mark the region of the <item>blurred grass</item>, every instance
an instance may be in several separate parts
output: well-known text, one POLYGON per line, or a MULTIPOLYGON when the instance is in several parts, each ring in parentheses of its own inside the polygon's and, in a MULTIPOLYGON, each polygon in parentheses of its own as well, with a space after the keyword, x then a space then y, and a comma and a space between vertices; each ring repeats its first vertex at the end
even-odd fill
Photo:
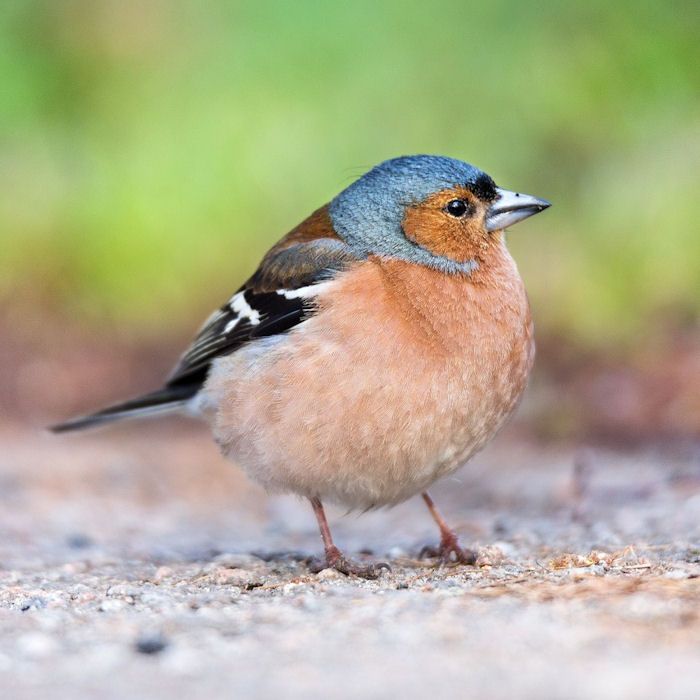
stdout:
POLYGON ((700 308, 700 168, 700 14, 697 3, 632 2, 524 3, 518 1, 418 3, 223 2, 4 1, 0 8, 0 303, 69 315, 91 325, 114 320, 146 335, 188 324, 224 298, 249 274, 266 247, 364 170, 387 156, 428 151, 463 158, 487 170, 500 184, 552 199, 552 210, 513 231, 509 240, 527 283, 540 327, 593 344, 629 344, 661 316, 696 319, 700 308))

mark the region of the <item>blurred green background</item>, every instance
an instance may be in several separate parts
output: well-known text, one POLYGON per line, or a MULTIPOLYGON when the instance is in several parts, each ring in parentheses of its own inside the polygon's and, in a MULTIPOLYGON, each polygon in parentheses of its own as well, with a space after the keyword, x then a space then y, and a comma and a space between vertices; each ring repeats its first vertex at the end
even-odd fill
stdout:
POLYGON ((520 0, 484 2, 189 2, 102 0, 3 0, 0 11, 0 306, 31 309, 31 316, 56 315, 93 327, 119 322, 145 338, 195 325, 251 272, 265 248, 370 166, 390 156, 423 152, 461 157, 488 171, 501 185, 552 199, 553 209, 514 230, 509 241, 528 285, 539 329, 593 346, 630 346, 660 317, 693 324, 700 309, 700 41, 699 4, 619 1, 524 3, 520 0))

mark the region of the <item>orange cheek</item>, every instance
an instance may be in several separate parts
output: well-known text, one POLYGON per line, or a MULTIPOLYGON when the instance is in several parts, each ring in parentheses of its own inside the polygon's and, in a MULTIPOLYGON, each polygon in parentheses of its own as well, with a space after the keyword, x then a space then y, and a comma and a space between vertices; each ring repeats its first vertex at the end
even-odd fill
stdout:
POLYGON ((403 228, 405 236, 422 247, 439 256, 446 257, 458 262, 463 262, 480 257, 480 253, 488 246, 488 239, 483 229, 475 219, 459 219, 450 217, 444 212, 442 207, 430 206, 426 203, 408 209, 403 220, 403 228))

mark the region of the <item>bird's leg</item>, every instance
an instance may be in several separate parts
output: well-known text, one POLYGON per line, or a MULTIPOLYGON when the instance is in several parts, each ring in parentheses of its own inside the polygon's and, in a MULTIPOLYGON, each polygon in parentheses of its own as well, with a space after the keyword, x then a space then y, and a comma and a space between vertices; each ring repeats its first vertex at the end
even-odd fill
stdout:
POLYGON ((390 570, 389 566, 384 563, 365 565, 358 564, 346 558, 334 544, 323 506, 319 498, 315 497, 310 499, 312 507, 317 519, 325 551, 325 564, 321 566, 312 566, 312 570, 317 572, 324 568, 332 568, 346 575, 353 575, 368 579, 377 579, 382 569, 390 570))
POLYGON ((436 507, 432 499, 428 493, 424 492, 422 496, 433 518, 439 527, 441 536, 439 548, 425 547, 421 552, 421 556, 435 556, 439 557, 442 563, 446 563, 455 562, 463 564, 474 564, 476 561, 476 553, 468 549, 465 549, 460 546, 457 536, 454 532, 447 524, 436 507))

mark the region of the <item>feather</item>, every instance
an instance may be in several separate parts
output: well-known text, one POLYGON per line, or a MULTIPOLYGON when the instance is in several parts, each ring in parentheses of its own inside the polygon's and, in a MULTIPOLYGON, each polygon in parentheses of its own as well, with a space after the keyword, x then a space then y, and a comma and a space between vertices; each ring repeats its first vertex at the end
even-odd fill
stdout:
POLYGON ((127 417, 147 417, 175 411, 181 408, 196 394, 200 387, 194 384, 175 387, 167 387, 115 405, 111 406, 89 415, 75 418, 48 428, 55 433, 75 431, 108 423, 127 417))

